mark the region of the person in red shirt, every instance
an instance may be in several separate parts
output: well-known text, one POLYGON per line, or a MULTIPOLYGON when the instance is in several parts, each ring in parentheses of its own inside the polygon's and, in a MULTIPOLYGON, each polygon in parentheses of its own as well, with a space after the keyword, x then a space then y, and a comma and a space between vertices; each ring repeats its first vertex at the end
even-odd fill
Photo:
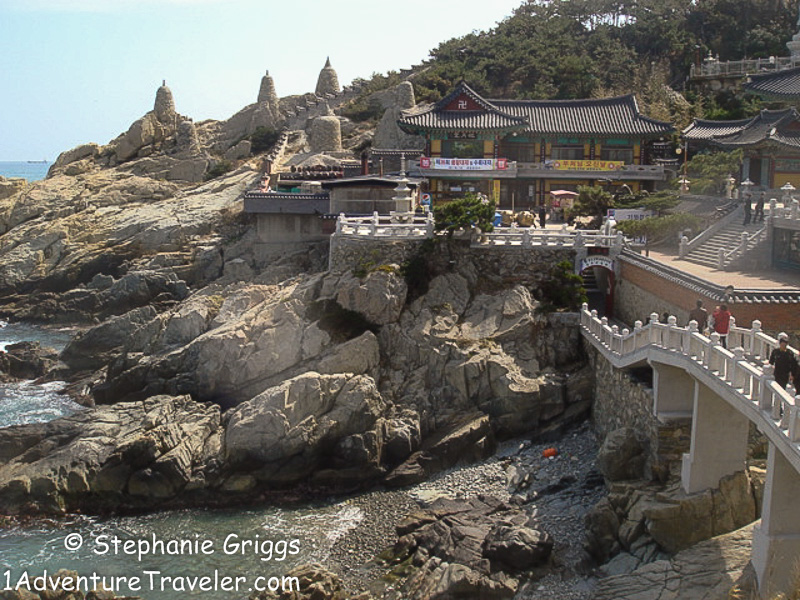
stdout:
POLYGON ((727 336, 729 332, 731 314, 728 310, 727 305, 723 304, 715 309, 712 315, 713 319, 713 330, 720 335, 720 342, 723 347, 727 349, 727 336))

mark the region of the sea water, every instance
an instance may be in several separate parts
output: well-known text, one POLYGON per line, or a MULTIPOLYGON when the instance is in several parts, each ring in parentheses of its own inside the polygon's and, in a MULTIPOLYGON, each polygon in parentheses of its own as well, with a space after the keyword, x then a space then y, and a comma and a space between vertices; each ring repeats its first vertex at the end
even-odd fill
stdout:
POLYGON ((45 178, 51 163, 45 161, 41 162, 37 161, 0 161, 0 176, 8 178, 22 178, 26 179, 30 182, 38 181, 45 178))
MULTIPOLYGON (((44 573, 51 577, 60 569, 68 569, 86 577, 125 577, 125 583, 116 595, 137 595, 149 600, 166 600, 187 597, 209 600, 245 599, 259 586, 277 584, 293 566, 311 562, 324 563, 335 543, 363 519, 362 510, 346 502, 289 509, 270 507, 222 510, 172 510, 134 516, 99 517, 76 516, 63 520, 0 528, 0 591, 26 581, 32 584, 44 573), (209 577, 212 585, 230 577, 230 587, 207 591, 188 591, 191 585, 197 585, 202 577, 209 577), (128 586, 137 577, 139 588, 128 586)), ((39 384, 23 383, 0 385, 0 428, 16 424, 48 421, 84 409, 59 393, 62 383, 39 384)), ((0 329, 0 346, 16 341, 35 340, 60 349, 69 341, 72 332, 11 323, 0 329)))

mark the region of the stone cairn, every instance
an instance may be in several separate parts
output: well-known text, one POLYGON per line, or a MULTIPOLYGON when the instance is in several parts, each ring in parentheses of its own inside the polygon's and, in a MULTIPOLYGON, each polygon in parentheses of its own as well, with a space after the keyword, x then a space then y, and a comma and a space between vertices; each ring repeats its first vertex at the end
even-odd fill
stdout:
POLYGON ((154 112, 159 122, 166 125, 175 123, 177 114, 175 108, 175 104, 171 90, 167 87, 164 79, 161 87, 158 88, 154 105, 154 112))
POLYGON ((259 104, 264 103, 268 104, 274 117, 279 117, 279 100, 275 90, 274 81, 267 70, 265 74, 262 78, 257 101, 259 104))
POLYGON ((328 56, 325 66, 321 71, 318 78, 315 93, 316 96, 324 98, 328 95, 335 95, 339 94, 341 90, 338 79, 338 75, 331 65, 329 57, 328 56))

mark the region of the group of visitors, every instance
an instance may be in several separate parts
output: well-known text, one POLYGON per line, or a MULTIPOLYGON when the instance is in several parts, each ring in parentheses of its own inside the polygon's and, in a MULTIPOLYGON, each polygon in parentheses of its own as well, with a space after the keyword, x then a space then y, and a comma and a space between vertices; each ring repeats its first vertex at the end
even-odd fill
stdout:
POLYGON ((764 222, 764 208, 766 200, 766 193, 762 191, 756 203, 755 212, 753 215, 752 206, 752 196, 749 192, 744 195, 744 218, 743 225, 747 225, 752 222, 764 222))
MULTIPOLYGON (((774 368, 774 380, 785 389, 791 377, 796 387, 800 381, 800 365, 795 355, 788 347, 788 335, 782 331, 778 336, 779 346, 772 351, 769 358, 769 362, 774 368)), ((710 316, 704 307, 702 300, 697 300, 696 306, 689 314, 690 319, 697 322, 699 331, 703 332, 707 330, 719 334, 720 344, 727 349, 727 337, 730 330, 730 323, 732 316, 726 304, 718 305, 710 316)))

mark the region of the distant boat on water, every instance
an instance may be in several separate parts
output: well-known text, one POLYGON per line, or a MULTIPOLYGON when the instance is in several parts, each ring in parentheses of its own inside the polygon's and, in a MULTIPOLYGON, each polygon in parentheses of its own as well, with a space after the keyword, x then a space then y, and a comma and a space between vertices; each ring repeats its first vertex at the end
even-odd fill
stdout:
POLYGON ((28 160, 27 163, 30 164, 48 164, 48 161, 44 159, 42 160, 28 160))

